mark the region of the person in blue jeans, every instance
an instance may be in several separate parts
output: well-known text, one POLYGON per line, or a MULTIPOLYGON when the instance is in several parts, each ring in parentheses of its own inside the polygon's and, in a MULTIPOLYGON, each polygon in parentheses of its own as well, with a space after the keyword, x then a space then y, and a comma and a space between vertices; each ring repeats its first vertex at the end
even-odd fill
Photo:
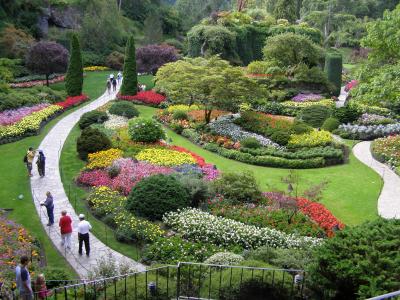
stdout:
POLYGON ((46 194, 47 197, 46 198, 45 202, 44 202, 39 205, 43 206, 47 207, 46 208, 49 220, 47 226, 50 226, 54 224, 54 207, 53 198, 50 192, 48 191, 46 194))

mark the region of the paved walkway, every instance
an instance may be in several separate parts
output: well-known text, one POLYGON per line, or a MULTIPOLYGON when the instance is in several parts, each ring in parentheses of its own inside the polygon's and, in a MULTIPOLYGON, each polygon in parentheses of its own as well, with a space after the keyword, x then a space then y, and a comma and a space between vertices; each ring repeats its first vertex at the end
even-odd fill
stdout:
POLYGON ((338 98, 339 99, 336 103, 336 107, 343 107, 346 101, 348 96, 348 92, 345 91, 345 86, 343 86, 342 85, 340 94, 338 98))
POLYGON ((79 121, 81 115, 87 112, 95 109, 115 98, 115 93, 109 95, 106 93, 99 98, 87 105, 66 116, 57 123, 45 137, 40 144, 39 149, 43 150, 46 157, 46 177, 40 178, 34 165, 34 175, 31 179, 31 189, 37 212, 46 231, 56 248, 66 259, 75 270, 78 275, 83 279, 87 278, 87 274, 96 264, 96 259, 106 255, 112 255, 118 263, 125 262, 131 265, 138 270, 145 270, 144 266, 117 252, 111 249, 101 242, 92 234, 90 235, 91 257, 81 256, 78 255, 78 240, 77 235, 78 215, 81 212, 76 212, 68 199, 61 180, 59 165, 61 152, 63 145, 74 125, 79 121), (72 249, 65 251, 61 243, 61 238, 58 223, 61 213, 65 208, 73 220, 72 249), (47 191, 51 192, 54 198, 54 205, 55 225, 47 227, 48 220, 45 208, 40 206, 40 202, 45 200, 47 191))
POLYGON ((400 219, 400 177, 386 165, 381 163, 374 159, 370 151, 371 143, 370 141, 365 141, 359 143, 354 146, 353 151, 354 155, 362 162, 366 165, 371 168, 376 172, 383 178, 384 184, 378 200, 378 214, 384 218, 388 219, 393 218, 400 219))

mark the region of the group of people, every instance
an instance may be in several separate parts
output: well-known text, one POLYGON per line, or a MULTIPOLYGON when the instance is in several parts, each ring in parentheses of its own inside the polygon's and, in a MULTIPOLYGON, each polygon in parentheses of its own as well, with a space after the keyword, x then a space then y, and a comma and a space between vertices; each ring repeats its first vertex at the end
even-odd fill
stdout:
POLYGON ((115 78, 114 73, 112 73, 110 74, 108 79, 107 80, 106 85, 108 93, 109 94, 111 93, 111 89, 115 92, 117 88, 117 85, 120 85, 122 80, 122 72, 121 74, 120 70, 115 78))
MULTIPOLYGON (((20 264, 16 268, 16 283, 22 300, 29 300, 34 298, 34 294, 31 285, 31 280, 28 268, 30 262, 28 256, 21 256, 20 264)), ((85 214, 79 214, 79 222, 77 227, 79 248, 78 249, 78 253, 81 257, 84 243, 86 255, 89 258, 90 252, 89 232, 92 228, 91 224, 85 220, 85 214)), ((61 237, 61 244, 63 245, 65 250, 71 250, 71 238, 73 230, 72 225, 72 218, 68 215, 66 210, 62 210, 59 222, 61 237)), ((37 164, 40 177, 45 177, 45 161, 46 159, 42 150, 35 150, 31 146, 24 157, 24 162, 28 170, 28 175, 32 177, 32 167, 37 151, 38 153, 37 164)), ((46 200, 40 203, 40 205, 45 207, 47 212, 48 220, 47 226, 52 226, 54 223, 54 198, 50 191, 46 191, 46 200)), ((45 299, 49 296, 45 282, 44 275, 41 274, 37 277, 35 290, 39 299, 45 299)))

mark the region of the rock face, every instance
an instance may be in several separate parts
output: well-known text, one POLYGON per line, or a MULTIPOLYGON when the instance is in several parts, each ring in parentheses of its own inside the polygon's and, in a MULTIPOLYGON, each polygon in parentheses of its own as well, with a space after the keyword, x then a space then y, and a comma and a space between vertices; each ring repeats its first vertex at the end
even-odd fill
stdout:
POLYGON ((51 6, 42 9, 42 14, 39 16, 37 25, 41 36, 46 37, 48 33, 49 26, 54 26, 63 29, 76 29, 80 27, 81 22, 83 13, 77 7, 71 6, 51 6))

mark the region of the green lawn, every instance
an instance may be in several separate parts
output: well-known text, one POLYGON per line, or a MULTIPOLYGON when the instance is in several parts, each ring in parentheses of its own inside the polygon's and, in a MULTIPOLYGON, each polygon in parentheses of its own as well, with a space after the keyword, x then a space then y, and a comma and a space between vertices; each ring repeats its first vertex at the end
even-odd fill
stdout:
MULTIPOLYGON (((68 265, 60 254, 53 248, 52 244, 39 221, 31 196, 29 180, 25 166, 22 161, 28 147, 38 147, 41 141, 49 130, 55 125, 58 120, 73 110, 71 110, 47 124, 42 131, 40 135, 26 138, 10 144, 0 145, 0 168, 2 175, 0 178, 0 207, 14 209, 9 215, 10 218, 21 224, 31 232, 35 237, 39 239, 45 249, 48 265, 63 268, 68 268, 68 265), (20 193, 24 196, 23 200, 17 200, 20 193)), ((85 78, 84 85, 84 93, 95 99, 104 92, 103 85, 98 83, 105 78, 106 72, 89 73, 85 78)), ((60 83, 55 86, 58 88, 64 84, 60 83)))

